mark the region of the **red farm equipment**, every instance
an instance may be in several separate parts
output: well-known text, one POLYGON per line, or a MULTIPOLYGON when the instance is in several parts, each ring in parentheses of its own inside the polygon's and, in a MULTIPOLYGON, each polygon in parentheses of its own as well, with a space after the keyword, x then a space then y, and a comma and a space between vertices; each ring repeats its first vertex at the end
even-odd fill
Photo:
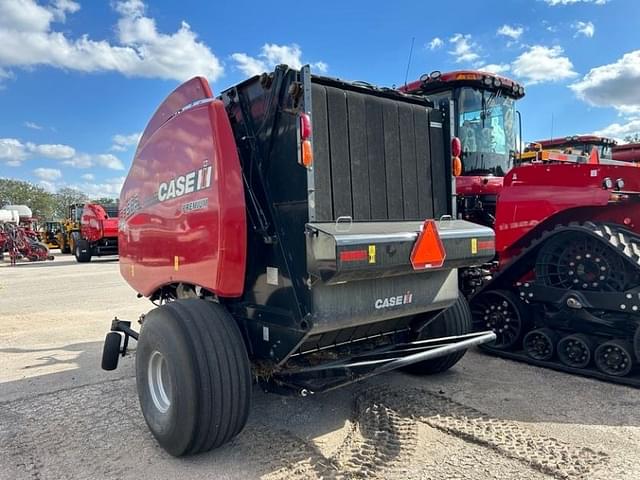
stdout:
MULTIPOLYGON (((599 159, 612 159, 612 154, 615 148, 617 142, 609 138, 591 135, 576 135, 564 137, 537 141, 530 144, 526 147, 524 152, 519 156, 519 160, 524 162, 529 161, 540 160, 547 161, 556 159, 540 154, 546 152, 552 152, 581 157, 590 157, 595 149, 599 159)), ((570 159, 569 161, 580 161, 578 160, 570 159)))
POLYGON ((35 226, 36 221, 32 214, 31 209, 24 205, 6 205, 0 212, 0 253, 8 252, 13 266, 21 258, 27 259, 31 262, 49 260, 55 259, 49 252, 48 247, 39 240, 35 226))
POLYGON ((492 229, 454 218, 448 155, 448 131, 440 113, 423 97, 312 75, 308 67, 296 70, 281 65, 272 73, 251 78, 213 97, 206 79, 196 77, 177 88, 159 107, 143 133, 120 197, 120 266, 123 277, 139 293, 160 305, 142 317, 139 335, 127 321, 114 320, 104 345, 103 369, 115 369, 131 337, 137 340, 136 365, 138 394, 146 423, 161 445, 175 456, 205 451, 227 442, 243 428, 249 411, 252 380, 271 391, 302 396, 326 391, 400 367, 417 374, 437 373, 451 368, 470 346, 494 340, 493 331, 470 333, 471 319, 465 298, 458 294, 457 268, 489 260, 495 255, 492 229))
POLYGON ((640 143, 629 143, 627 144, 617 145, 613 147, 613 159, 615 160, 628 162, 636 164, 640 164, 640 143))
MULTIPOLYGON (((462 175, 457 177, 458 215, 493 226, 496 234, 496 262, 461 271, 461 288, 470 299, 475 330, 491 329, 498 335, 495 341, 482 347, 500 355, 538 365, 640 387, 640 376, 637 371, 640 354, 640 170, 630 164, 606 158, 606 151, 592 152, 594 144, 580 152, 562 153, 563 158, 538 155, 564 145, 546 144, 549 150, 536 149, 531 157, 517 155, 515 141, 499 151, 494 145, 501 145, 502 133, 484 132, 485 137, 492 138, 481 150, 464 129, 468 115, 475 122, 493 129, 497 124, 507 131, 516 131, 512 121, 513 101, 525 93, 511 80, 481 72, 454 72, 448 75, 437 72, 405 87, 404 91, 428 96, 452 113, 452 149, 461 142, 462 175), (475 102, 480 111, 469 112, 469 97, 482 99, 475 102), (509 105, 502 109, 502 120, 495 120, 496 104, 509 105)), ((579 144, 594 143, 610 150, 613 144, 598 138, 576 138, 579 144)))
POLYGON ((114 205, 102 205, 95 203, 77 204, 69 206, 69 212, 66 219, 62 223, 62 227, 55 238, 63 253, 73 253, 78 263, 90 262, 93 256, 117 255, 118 251, 118 208, 114 205))

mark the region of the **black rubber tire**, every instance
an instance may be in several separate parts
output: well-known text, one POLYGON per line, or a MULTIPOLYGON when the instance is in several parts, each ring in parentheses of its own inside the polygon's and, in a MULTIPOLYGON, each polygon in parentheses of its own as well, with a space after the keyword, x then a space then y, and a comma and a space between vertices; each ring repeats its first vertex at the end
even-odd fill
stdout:
POLYGON ((66 254, 72 253, 71 252, 70 247, 66 237, 66 235, 63 239, 62 243, 60 246, 61 253, 66 254))
MULTIPOLYGON (((434 338, 463 335, 471 332, 472 324, 471 312, 467 300, 460 292, 457 301, 449 308, 444 311, 440 314, 420 332, 417 340, 422 340, 434 338)), ((463 358, 467 350, 462 350, 444 356, 431 359, 409 365, 403 368, 404 371, 418 375, 426 375, 440 373, 450 369, 463 358)))
POLYGON ((106 336, 104 344, 101 364, 101 368, 108 371, 115 370, 118 364, 120 353, 120 348, 122 339, 122 335, 117 332, 109 332, 106 336))
POLYGON ((138 395, 144 417, 152 433, 162 447, 172 455, 179 456, 200 453, 219 447, 230 440, 241 431, 245 424, 250 410, 252 387, 249 359, 240 331, 233 317, 219 304, 199 299, 187 299, 168 303, 149 312, 146 316, 140 334, 136 356, 136 378, 138 395), (149 362, 156 351, 164 357, 170 404, 164 414, 154 402, 149 384, 149 362))
POLYGON ((86 263, 91 261, 92 253, 90 243, 83 239, 79 239, 76 244, 74 253, 77 263, 86 263))
POLYGON ((640 363, 640 325, 639 325, 636 330, 634 337, 633 345, 635 353, 636 359, 636 361, 640 363))

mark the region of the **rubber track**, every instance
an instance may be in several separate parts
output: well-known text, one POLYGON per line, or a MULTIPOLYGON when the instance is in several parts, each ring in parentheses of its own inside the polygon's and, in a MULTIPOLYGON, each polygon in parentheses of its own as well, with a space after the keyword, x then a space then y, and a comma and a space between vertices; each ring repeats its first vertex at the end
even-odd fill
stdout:
POLYGON ((613 248, 640 274, 640 236, 627 230, 608 224, 598 224, 591 222, 579 223, 575 222, 567 225, 558 225, 553 229, 542 232, 540 236, 536 238, 516 257, 502 270, 496 274, 492 280, 470 297, 469 302, 476 296, 485 291, 503 287, 510 288, 515 281, 533 268, 535 261, 535 254, 542 245, 553 236, 566 232, 582 232, 602 241, 613 248))
POLYGON ((610 383, 618 384, 636 388, 640 388, 640 373, 624 376, 626 377, 615 377, 607 375, 597 370, 593 367, 585 368, 576 368, 567 366, 559 362, 553 361, 541 361, 530 358, 523 350, 517 351, 503 351, 494 349, 483 345, 479 350, 485 353, 511 360, 521 362, 540 367, 553 369, 554 370, 578 375, 596 379, 610 383))
POLYGON ((561 479, 572 478, 590 478, 590 472, 608 461, 608 454, 577 446, 532 431, 513 422, 493 418, 471 407, 465 406, 450 399, 421 389, 409 389, 400 391, 380 390, 366 393, 369 402, 384 404, 400 413, 447 433, 471 442, 493 449, 502 455, 519 461, 539 471, 561 479))
MULTIPOLYGON (((541 236, 536 239, 517 257, 500 272, 484 287, 473 295, 470 300, 471 303, 474 297, 485 291, 501 288, 513 289, 513 283, 528 271, 532 269, 535 261, 535 255, 541 246, 553 236, 566 232, 581 232, 599 240, 609 246, 620 255, 630 267, 640 274, 640 236, 630 231, 611 224, 588 222, 580 224, 576 222, 568 225, 559 225, 555 229, 543 232, 541 236)), ((616 377, 605 374, 593 368, 580 369, 566 366, 558 361, 539 361, 529 358, 522 350, 514 352, 496 350, 489 347, 484 347, 480 349, 502 357, 542 367, 549 368, 569 373, 576 374, 614 383, 640 388, 640 373, 624 377, 616 377)), ((640 340, 636 348, 636 356, 640 358, 640 340)), ((636 337, 640 339, 640 326, 636 337)))

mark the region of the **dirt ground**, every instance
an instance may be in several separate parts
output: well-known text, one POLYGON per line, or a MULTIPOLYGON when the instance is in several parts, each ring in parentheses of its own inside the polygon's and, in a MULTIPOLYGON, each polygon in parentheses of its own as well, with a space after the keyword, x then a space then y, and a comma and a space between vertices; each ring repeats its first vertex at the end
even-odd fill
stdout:
POLYGON ((233 442, 214 452, 184 459, 174 459, 160 449, 148 431, 138 407, 132 356, 125 358, 116 372, 103 372, 99 366, 102 341, 113 316, 133 320, 153 306, 146 300, 138 298, 119 276, 117 260, 101 259, 78 265, 71 256, 58 254, 53 262, 6 267, 7 258, 0 265, 0 479, 271 479, 358 478, 403 479, 537 479, 549 478, 640 479, 640 391, 532 367, 471 352, 451 371, 428 379, 396 373, 384 375, 329 394, 300 398, 281 397, 254 389, 253 408, 247 427, 233 442))

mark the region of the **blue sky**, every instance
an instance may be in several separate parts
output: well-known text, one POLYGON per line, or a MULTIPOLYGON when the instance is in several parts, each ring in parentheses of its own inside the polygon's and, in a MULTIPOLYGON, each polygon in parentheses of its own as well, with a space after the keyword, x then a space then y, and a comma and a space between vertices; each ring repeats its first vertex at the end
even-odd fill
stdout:
POLYGON ((147 0, 0 0, 0 176, 33 181, 53 191, 64 186, 78 187, 93 196, 116 196, 128 170, 138 136, 157 105, 179 82, 199 73, 208 77, 215 92, 278 63, 311 63, 314 70, 328 75, 389 86, 403 84, 412 37, 415 41, 409 80, 429 71, 471 68, 491 70, 525 83, 527 95, 520 103, 526 141, 550 137, 552 115, 554 136, 594 132, 618 138, 640 131, 640 0, 460 0, 456 2, 388 1, 257 2, 242 0, 230 2, 147 0))

